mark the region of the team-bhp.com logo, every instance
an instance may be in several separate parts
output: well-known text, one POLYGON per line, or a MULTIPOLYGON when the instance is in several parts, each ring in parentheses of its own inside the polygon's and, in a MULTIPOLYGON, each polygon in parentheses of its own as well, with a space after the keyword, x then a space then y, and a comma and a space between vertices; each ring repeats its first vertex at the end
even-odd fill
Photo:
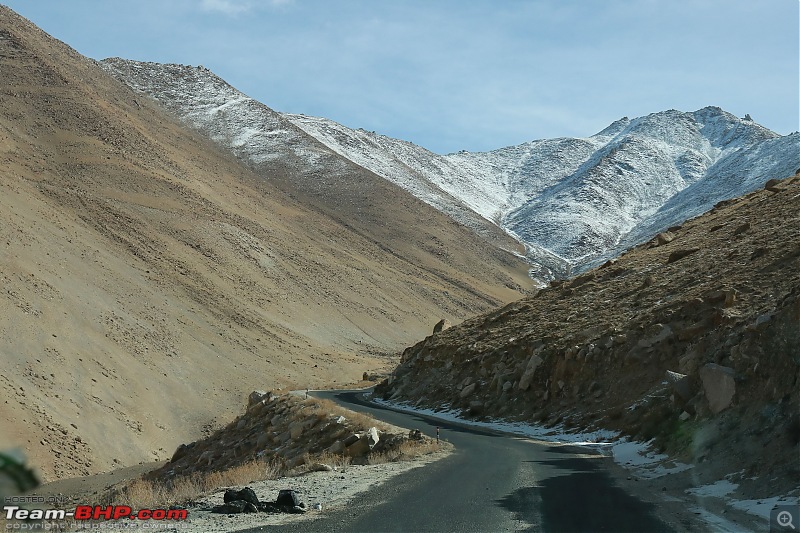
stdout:
POLYGON ((131 506, 77 506, 73 512, 59 509, 24 509, 18 506, 6 505, 4 509, 5 519, 10 520, 35 520, 56 521, 70 518, 76 521, 97 520, 116 520, 127 519, 134 520, 179 521, 186 520, 188 516, 188 511, 184 509, 142 509, 135 511, 131 506))

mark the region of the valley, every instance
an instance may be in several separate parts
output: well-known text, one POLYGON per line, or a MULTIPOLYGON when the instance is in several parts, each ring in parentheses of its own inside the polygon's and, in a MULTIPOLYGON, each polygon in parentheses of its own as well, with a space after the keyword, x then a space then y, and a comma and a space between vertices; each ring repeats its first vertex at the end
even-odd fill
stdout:
MULTIPOLYGON (((686 467, 681 478, 665 478, 664 491, 699 497, 722 483, 732 498, 756 501, 798 497, 800 429, 800 133, 782 135, 712 105, 693 111, 668 110, 618 120, 595 134, 530 141, 485 152, 435 153, 413 143, 304 114, 282 112, 249 97, 203 66, 87 58, 4 6, 0 6, 0 354, 0 451, 24 458, 39 480, 53 487, 88 484, 81 497, 100 497, 105 481, 143 477, 173 488, 175 480, 233 470, 257 456, 283 474, 344 456, 368 464, 373 447, 399 461, 401 444, 429 441, 398 427, 381 434, 372 421, 308 397, 308 390, 375 387, 373 399, 391 406, 442 412, 465 422, 517 424, 566 433, 594 432, 645 447, 686 467)), ((508 527, 568 523, 557 504, 525 524, 521 505, 542 465, 575 459, 541 448, 521 467, 529 442, 514 442, 515 459, 502 468, 524 474, 513 487, 510 473, 496 487, 523 498, 491 509, 508 527)), ((657 530, 666 522, 648 506, 637 516, 657 530)), ((499 440, 476 452, 482 462, 503 447, 499 440)), ((472 498, 486 490, 487 469, 480 486, 462 488, 472 498)), ((618 500, 637 505, 632 482, 618 500)), ((691 528, 693 517, 670 525, 691 528)))

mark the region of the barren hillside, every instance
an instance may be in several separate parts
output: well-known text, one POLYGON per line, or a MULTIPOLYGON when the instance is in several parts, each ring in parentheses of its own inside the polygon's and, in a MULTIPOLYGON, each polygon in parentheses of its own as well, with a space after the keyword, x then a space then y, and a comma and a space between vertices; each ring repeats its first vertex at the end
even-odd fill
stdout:
POLYGON ((116 465, 167 457, 179 443, 196 439, 203 425, 229 420, 248 391, 262 388, 321 386, 357 380, 363 371, 387 365, 383 356, 420 337, 442 316, 457 321, 514 299, 528 282, 525 265, 515 257, 490 246, 463 227, 399 189, 365 171, 326 176, 320 193, 292 188, 293 172, 302 172, 303 160, 269 169, 273 176, 257 175, 203 137, 188 130, 164 110, 107 75, 103 69, 8 10, 0 7, 0 352, 5 369, 0 377, 0 448, 20 446, 47 479, 96 472, 116 465), (336 177, 382 185, 358 188, 358 198, 347 199, 353 187, 337 189, 336 177))
POLYGON ((695 486, 724 479, 737 484, 754 499, 797 488, 800 429, 800 175, 781 180, 770 180, 764 189, 719 204, 708 213, 662 234, 616 259, 571 280, 555 282, 535 295, 438 333, 407 349, 391 380, 377 388, 383 397, 428 407, 457 409, 469 417, 498 417, 577 428, 608 427, 654 444, 692 466, 695 486))

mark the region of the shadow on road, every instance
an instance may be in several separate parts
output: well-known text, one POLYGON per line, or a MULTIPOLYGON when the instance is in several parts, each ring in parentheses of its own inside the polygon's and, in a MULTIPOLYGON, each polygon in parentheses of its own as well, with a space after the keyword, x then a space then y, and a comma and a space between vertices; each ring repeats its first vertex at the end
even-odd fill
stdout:
POLYGON ((654 518, 654 504, 639 500, 615 485, 613 480, 598 462, 573 456, 570 452, 551 446, 547 451, 555 455, 554 459, 523 461, 534 464, 540 469, 544 466, 549 474, 536 481, 536 486, 520 487, 494 503, 509 511, 531 531, 575 532, 598 531, 632 532, 655 531, 672 531, 667 526, 654 518))

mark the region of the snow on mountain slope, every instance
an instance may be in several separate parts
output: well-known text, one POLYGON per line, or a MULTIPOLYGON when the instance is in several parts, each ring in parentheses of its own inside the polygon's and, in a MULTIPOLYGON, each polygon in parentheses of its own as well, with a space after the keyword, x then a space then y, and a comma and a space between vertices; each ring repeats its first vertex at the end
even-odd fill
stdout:
POLYGON ((536 277, 548 278, 577 272, 646 239, 668 227, 710 209, 715 203, 753 190, 770 178, 791 175, 800 165, 800 134, 782 137, 746 118, 742 120, 714 106, 691 112, 668 110, 633 119, 623 117, 592 137, 537 140, 484 153, 464 152, 440 156, 412 143, 359 129, 355 130, 324 118, 278 113, 240 93, 207 70, 174 65, 147 64, 115 59, 103 62, 129 85, 149 94, 176 112, 186 121, 208 131, 214 140, 230 147, 238 155, 255 162, 286 158, 288 148, 292 165, 324 169, 326 165, 343 165, 340 156, 398 185, 464 225, 486 236, 492 233, 486 228, 493 223, 524 243, 536 277))
MULTIPOLYGON (((592 137, 539 140, 483 153, 462 152, 441 156, 409 143, 362 130, 353 130, 329 120, 299 115, 284 116, 337 152, 418 195, 420 190, 441 190, 462 201, 482 216, 498 224, 527 245, 529 259, 542 266, 534 271, 541 277, 573 273, 651 237, 655 233, 709 209, 720 200, 737 196, 759 187, 770 177, 791 175, 800 163, 800 136, 781 137, 748 119, 740 119, 713 106, 690 113, 671 110, 633 119, 622 118, 592 137)), ((425 201, 440 207, 429 195, 420 195, 425 201)))
POLYGON ((215 142, 229 147, 238 156, 257 164, 277 159, 285 160, 288 155, 313 163, 331 152, 324 145, 308 142, 307 135, 270 108, 246 96, 203 67, 188 67, 183 65, 150 63, 111 58, 101 62, 102 66, 136 90, 147 94, 175 113, 188 125, 206 132, 215 142))
POLYGON ((427 203, 449 214, 461 222, 459 215, 464 206, 488 220, 493 220, 507 207, 505 187, 496 174, 478 169, 475 174, 465 174, 459 165, 410 142, 395 139, 361 129, 354 130, 327 119, 295 114, 283 114, 285 118, 341 155, 404 188, 427 203))
MULTIPOLYGON (((405 170, 404 179, 388 179, 399 184, 417 198, 445 213, 499 248, 518 254, 514 241, 494 224, 480 216, 473 207, 427 180, 416 177, 414 171, 396 158, 383 158, 388 146, 382 147, 364 132, 349 131, 338 142, 354 146, 364 145, 356 149, 342 150, 334 140, 337 136, 334 122, 319 119, 315 130, 297 127, 295 123, 302 125, 302 117, 281 114, 240 92, 204 67, 132 61, 118 58, 109 58, 100 63, 106 70, 136 90, 151 96, 191 127, 204 132, 216 142, 230 149, 239 158, 255 166, 276 164, 292 170, 291 174, 297 179, 306 180, 305 189, 320 189, 321 179, 356 179, 354 169, 365 168, 384 178, 390 178, 405 170), (345 152, 349 154, 365 153, 365 157, 340 157, 345 152), (369 157, 378 153, 382 157, 369 157)), ((415 148, 410 143, 384 138, 398 146, 409 145, 404 155, 410 160, 415 148)))

